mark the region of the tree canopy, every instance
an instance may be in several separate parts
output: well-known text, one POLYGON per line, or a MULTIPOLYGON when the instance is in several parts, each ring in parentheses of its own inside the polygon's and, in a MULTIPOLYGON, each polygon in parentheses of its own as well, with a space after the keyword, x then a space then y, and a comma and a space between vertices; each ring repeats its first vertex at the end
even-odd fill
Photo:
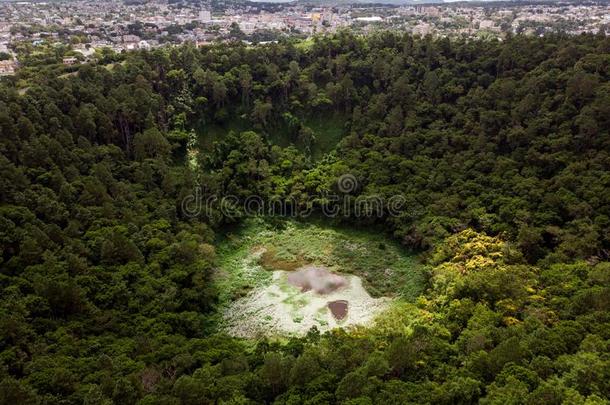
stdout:
POLYGON ((108 66, 82 65, 74 76, 47 75, 43 67, 0 87, 0 404, 35 403, 201 404, 234 403, 321 404, 424 403, 607 404, 610 391, 610 39, 602 35, 528 37, 515 35, 502 42, 417 38, 385 31, 361 37, 342 31, 336 35, 315 37, 307 48, 289 41, 251 47, 238 42, 197 48, 190 45, 127 53, 123 62, 108 66), (378 224, 428 265, 427 291, 413 304, 402 303, 368 331, 311 332, 302 339, 247 341, 226 336, 217 327, 215 275, 215 236, 240 217, 219 209, 196 216, 186 214, 181 203, 199 186, 207 196, 258 196, 267 201, 286 200, 319 211, 343 174, 355 176, 354 196, 404 197, 402 211, 376 219, 346 215, 336 219, 354 225, 378 224))

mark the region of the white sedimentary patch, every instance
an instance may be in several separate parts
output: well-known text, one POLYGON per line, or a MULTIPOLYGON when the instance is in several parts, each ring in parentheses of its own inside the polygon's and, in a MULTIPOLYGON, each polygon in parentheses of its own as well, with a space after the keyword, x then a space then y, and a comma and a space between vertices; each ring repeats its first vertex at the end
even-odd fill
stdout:
MULTIPOLYGON (((282 271, 275 271, 269 284, 254 290, 244 297, 233 302, 226 310, 224 314, 227 333, 234 336, 250 338, 261 336, 303 336, 315 325, 321 332, 339 327, 346 328, 356 325, 366 325, 372 322, 377 315, 389 306, 390 299, 386 298, 373 299, 364 288, 359 277, 345 274, 339 276, 345 281, 337 289, 325 294, 318 293, 316 287, 307 291, 288 283, 288 275, 293 273, 282 271), (334 318, 328 306, 329 302, 341 300, 348 301, 348 312, 345 318, 339 321, 334 318)), ((335 280, 339 275, 328 273, 335 280)))

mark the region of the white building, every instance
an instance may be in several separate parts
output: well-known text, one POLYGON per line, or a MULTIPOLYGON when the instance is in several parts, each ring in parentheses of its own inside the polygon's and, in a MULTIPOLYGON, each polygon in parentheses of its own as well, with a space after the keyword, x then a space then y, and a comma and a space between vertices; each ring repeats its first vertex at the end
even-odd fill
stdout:
POLYGON ((239 25, 240 30, 244 32, 246 34, 251 34, 256 28, 256 24, 252 22, 240 22, 239 25))
POLYGON ((479 27, 481 29, 492 29, 494 26, 495 25, 493 21, 491 20, 482 20, 481 22, 480 20, 479 27))
POLYGON ((78 63, 78 59, 74 57, 65 57, 67 58, 63 58, 63 64, 67 66, 71 66, 76 64, 78 63))
POLYGON ((203 22, 202 23, 211 21, 211 12, 208 10, 201 10, 199 13, 199 22, 203 22))
POLYGON ((16 62, 12 60, 7 60, 5 61, 0 61, 0 76, 5 76, 14 75, 16 70, 17 66, 16 62))
POLYGON ((413 26, 412 33, 415 35, 419 35, 424 36, 429 34, 432 32, 432 28, 430 24, 425 23, 421 23, 414 27, 413 26))

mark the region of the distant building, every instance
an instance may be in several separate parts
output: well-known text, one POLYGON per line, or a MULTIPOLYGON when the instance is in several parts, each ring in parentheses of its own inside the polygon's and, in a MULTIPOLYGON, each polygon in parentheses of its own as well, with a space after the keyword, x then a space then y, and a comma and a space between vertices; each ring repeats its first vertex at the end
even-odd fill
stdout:
POLYGON ((213 42, 206 40, 196 40, 195 43, 195 45, 197 48, 211 44, 213 42))
POLYGON ((492 29, 494 26, 495 25, 493 21, 489 20, 482 20, 481 22, 480 20, 479 27, 481 29, 492 29))
POLYGON ((124 49, 129 50, 133 50, 138 48, 140 44, 141 40, 139 36, 133 35, 123 35, 122 40, 124 45, 124 49))
POLYGON ((17 68, 17 63, 13 60, 7 60, 3 61, 0 61, 0 76, 5 76, 14 75, 17 68))
POLYGON ((412 33, 415 35, 419 35, 424 36, 432 33, 432 28, 430 24, 425 23, 421 23, 414 27, 413 26, 412 33))
POLYGON ((441 12, 439 8, 431 6, 419 6, 415 9, 420 13, 431 17, 436 17, 440 16, 441 12))
POLYGON ((146 41, 145 40, 141 40, 138 44, 138 49, 142 49, 147 50, 151 49, 151 45, 146 41))
POLYGON ((211 21, 211 12, 208 10, 201 10, 199 13, 199 22, 207 22, 211 21))
POLYGON ((63 58, 63 64, 67 66, 71 66, 74 65, 78 63, 78 59, 74 57, 65 57, 67 58, 63 58))
POLYGON ((379 22, 383 21, 382 17, 376 16, 371 16, 369 17, 359 17, 355 19, 356 21, 367 22, 379 22))
POLYGON ((138 36, 134 35, 124 35, 122 38, 123 43, 128 44, 134 44, 134 45, 139 43, 141 39, 138 36))
POLYGON ((246 34, 250 34, 254 31, 256 27, 255 23, 249 22, 240 22, 239 25, 240 30, 244 32, 246 34))

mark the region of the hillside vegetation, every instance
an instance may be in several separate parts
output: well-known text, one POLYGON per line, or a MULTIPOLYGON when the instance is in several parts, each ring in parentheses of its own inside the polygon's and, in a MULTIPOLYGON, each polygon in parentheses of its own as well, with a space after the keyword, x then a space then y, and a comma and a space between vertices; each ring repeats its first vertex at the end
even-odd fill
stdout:
MULTIPOLYGON (((251 47, 238 43, 196 48, 188 46, 130 53, 112 68, 85 64, 74 76, 59 78, 44 71, 28 71, 24 93, 8 78, 0 86, 0 404, 181 404, 468 403, 499 404, 603 404, 610 395, 610 38, 603 36, 508 37, 504 42, 420 38, 383 32, 364 37, 344 33, 311 39, 305 46, 288 42, 251 47), (392 237, 385 250, 417 254, 428 269, 417 289, 397 271, 392 282, 375 276, 389 255, 349 257, 341 250, 320 258, 347 269, 358 269, 374 295, 413 294, 367 329, 321 333, 313 329, 304 338, 247 340, 218 333, 218 308, 234 298, 219 282, 219 268, 227 254, 218 237, 243 222, 247 214, 240 203, 253 194, 265 202, 287 200, 292 211, 307 208, 320 217, 332 194, 339 197, 333 225, 349 225, 392 237), (354 197, 404 198, 400 210, 378 216, 350 215, 354 197), (231 196, 236 204, 216 205, 193 216, 182 203, 197 190, 202 198, 231 196), (354 176, 356 186, 347 194, 336 183, 344 175, 354 176), (186 164, 187 151, 198 160, 186 164)), ((264 259, 270 267, 298 262, 302 250, 319 244, 306 227, 298 237, 273 240, 277 250, 264 259)))

